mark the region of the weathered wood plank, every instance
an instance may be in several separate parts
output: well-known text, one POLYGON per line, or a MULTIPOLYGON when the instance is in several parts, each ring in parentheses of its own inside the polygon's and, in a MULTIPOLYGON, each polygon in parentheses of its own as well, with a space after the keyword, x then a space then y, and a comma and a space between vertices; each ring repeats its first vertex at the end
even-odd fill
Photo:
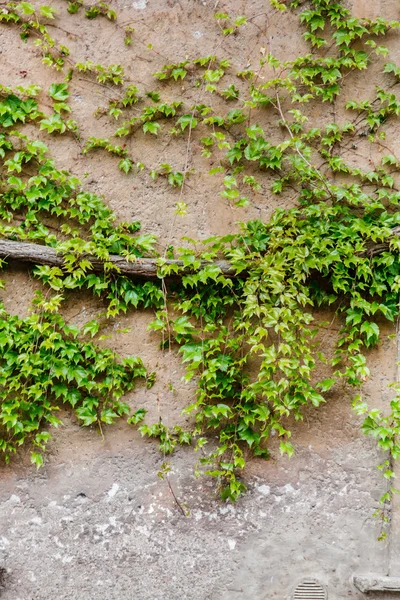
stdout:
MULTIPOLYGON (((0 239, 0 258, 11 260, 33 263, 39 265, 46 265, 62 267, 64 263, 62 255, 58 254, 54 248, 37 244, 0 239)), ((123 257, 116 255, 111 255, 107 261, 119 268, 121 274, 137 277, 152 278, 157 277, 157 273, 158 267, 156 258, 142 258, 138 259, 134 262, 129 262, 123 257)), ((233 278, 236 274, 234 269, 228 261, 222 260, 216 260, 212 264, 219 267, 223 275, 233 278)), ((92 265, 92 270, 96 272, 100 272, 104 271, 104 262, 93 256, 87 255, 82 255, 82 258, 89 260, 92 265)), ((165 263, 183 266, 183 262, 180 260, 167 259, 165 263)), ((186 269, 184 272, 189 273, 191 269, 186 269)), ((205 265, 210 263, 204 262, 205 265)))
MULTIPOLYGON (((46 265, 62 267, 64 263, 62 255, 57 253, 56 249, 50 247, 32 243, 0 239, 0 258, 18 261, 33 263, 39 265, 46 265)), ((127 261, 124 257, 116 255, 111 255, 108 260, 119 269, 121 274, 135 277, 156 278, 158 269, 156 258, 139 258, 133 262, 127 261)), ((235 270, 229 262, 225 260, 217 260, 211 263, 204 261, 202 265, 212 264, 219 267, 222 274, 228 277, 236 277, 237 275, 235 270)), ((362 254, 370 257, 388 250, 390 245, 383 243, 382 244, 368 245, 366 249, 362 254)), ((96 257, 89 255, 82 255, 82 257, 90 261, 94 272, 104 272, 104 262, 96 257)), ((180 260, 172 259, 167 259, 165 264, 174 264, 182 267, 184 263, 180 260)), ((393 235, 399 235, 400 231, 400 227, 393 230, 393 235)), ((190 273, 190 268, 186 268, 184 273, 190 273)))

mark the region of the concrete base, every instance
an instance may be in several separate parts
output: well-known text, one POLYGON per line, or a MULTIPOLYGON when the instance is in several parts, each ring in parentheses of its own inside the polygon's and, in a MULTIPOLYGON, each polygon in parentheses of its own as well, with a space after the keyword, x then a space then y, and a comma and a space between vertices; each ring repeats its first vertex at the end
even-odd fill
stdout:
POLYGON ((353 576, 353 583, 362 593, 377 592, 398 592, 400 595, 400 577, 391 577, 371 575, 369 576, 353 576))

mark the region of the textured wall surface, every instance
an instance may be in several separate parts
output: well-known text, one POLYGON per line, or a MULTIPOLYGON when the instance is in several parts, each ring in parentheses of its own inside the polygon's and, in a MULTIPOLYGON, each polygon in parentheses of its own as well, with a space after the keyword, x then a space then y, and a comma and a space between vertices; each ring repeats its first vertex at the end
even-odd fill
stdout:
MULTIPOLYGON (((213 482, 193 478, 194 455, 190 450, 180 450, 172 457, 171 487, 189 514, 183 517, 166 482, 156 476, 163 460, 154 442, 142 440, 136 431, 123 423, 105 429, 105 440, 94 430, 83 429, 63 414, 65 426, 55 433, 45 467, 34 473, 25 454, 0 471, 0 567, 4 569, 0 594, 1 600, 261 600, 288 598, 295 583, 305 576, 318 577, 327 587, 330 600, 357 599, 365 597, 353 587, 349 577, 354 573, 400 574, 395 536, 400 512, 396 512, 390 545, 377 541, 380 525, 371 517, 386 486, 375 467, 382 460, 373 443, 360 432, 360 420, 351 411, 349 393, 336 387, 325 406, 306 412, 304 421, 293 426, 296 455, 290 460, 281 458, 275 450, 271 462, 251 461, 244 475, 249 491, 236 505, 222 504, 216 496, 213 482)), ((145 85, 151 80, 151 73, 168 61, 209 54, 220 42, 211 15, 216 8, 237 14, 260 15, 260 28, 265 27, 266 1, 119 0, 120 21, 132 20, 136 33, 134 52, 125 48, 111 25, 103 20, 90 22, 65 16, 65 29, 79 36, 65 39, 81 61, 95 55, 99 63, 123 62, 132 81, 145 85), (150 57, 145 44, 152 42, 160 56, 150 57)), ((233 210, 218 197, 219 184, 194 175, 183 199, 189 203, 188 215, 176 224, 174 215, 176 195, 162 183, 146 179, 127 179, 116 170, 115 160, 98 152, 84 159, 72 140, 47 141, 58 163, 83 176, 89 189, 104 196, 121 219, 140 219, 145 231, 154 231, 172 242, 181 236, 205 237, 234 230, 236 221, 270 215, 278 200, 260 195, 256 208, 233 210)), ((146 331, 151 313, 125 315, 107 329, 112 345, 122 355, 139 354, 148 366, 158 369, 159 377, 152 390, 139 389, 127 399, 134 406, 144 406, 153 418, 162 415, 164 422, 185 421, 179 413, 193 395, 193 387, 179 383, 183 371, 177 356, 165 356, 158 350, 156 336, 146 331), (177 390, 172 395, 165 384, 172 379, 177 390), (129 333, 117 335, 117 330, 130 327, 129 333)), ((32 45, 22 45, 14 31, 0 27, 0 53, 2 84, 27 84, 19 69, 27 69, 29 82, 52 82, 55 76, 42 66, 32 45)), ((371 378, 364 391, 371 406, 386 407, 391 399, 387 385, 396 378, 396 344, 386 336, 380 348, 370 352, 371 378)), ((91 117, 95 108, 104 101, 105 90, 95 88, 83 80, 75 83, 71 103, 83 135, 107 136, 109 124, 91 117)), ((277 56, 286 59, 307 51, 294 15, 271 15, 268 32, 277 56)), ((25 315, 37 284, 22 267, 5 272, 6 290, 2 297, 8 310, 25 315)), ((238 68, 257 58, 264 41, 258 30, 247 28, 241 40, 226 39, 226 53, 237 57, 238 68)), ((132 150, 149 165, 154 160, 182 163, 186 149, 164 144, 162 139, 132 150)), ((88 294, 69 298, 64 313, 72 322, 83 324, 105 308, 88 294)), ((356 16, 398 16, 397 1, 354 0, 356 16)), ((369 97, 372 78, 361 73, 343 95, 369 97)), ((202 160, 194 144, 191 162, 201 168, 202 160)), ((333 107, 323 107, 321 115, 331 119, 333 107)), ((394 126, 391 144, 399 146, 399 136, 394 126)), ((396 58, 398 40, 388 40, 396 58)), ((330 344, 335 333, 335 325, 326 333, 330 344)))

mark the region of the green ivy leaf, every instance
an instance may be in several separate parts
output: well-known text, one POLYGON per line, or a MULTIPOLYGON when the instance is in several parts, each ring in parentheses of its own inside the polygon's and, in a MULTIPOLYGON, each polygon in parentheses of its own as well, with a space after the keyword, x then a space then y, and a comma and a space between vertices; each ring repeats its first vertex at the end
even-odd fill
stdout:
POLYGON ((56 11, 55 9, 49 6, 43 5, 44 6, 40 6, 39 10, 41 15, 45 17, 50 19, 54 19, 54 14, 55 16, 56 11))
POLYGON ((143 129, 144 133, 147 133, 148 132, 154 135, 157 135, 160 128, 160 124, 156 122, 152 122, 148 121, 143 124, 143 129))
POLYGON ((37 466, 36 467, 38 470, 44 463, 42 454, 35 452, 31 452, 31 463, 37 466))
POLYGON ((54 99, 60 102, 63 102, 68 99, 69 95, 68 86, 68 84, 64 83, 52 83, 49 89, 49 95, 54 99))
POLYGON ((143 421, 144 418, 148 411, 142 408, 140 408, 128 419, 128 423, 131 424, 137 424, 143 421))

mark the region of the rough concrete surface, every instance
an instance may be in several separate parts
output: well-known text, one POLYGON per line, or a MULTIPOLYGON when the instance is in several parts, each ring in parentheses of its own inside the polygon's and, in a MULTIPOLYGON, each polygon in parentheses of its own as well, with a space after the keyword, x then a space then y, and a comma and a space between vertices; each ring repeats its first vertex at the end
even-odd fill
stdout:
POLYGON ((250 491, 236 506, 222 505, 213 496, 213 487, 193 479, 187 453, 179 453, 173 459, 174 471, 171 482, 178 497, 190 510, 190 517, 180 515, 165 482, 156 479, 161 458, 149 443, 139 450, 132 435, 120 430, 118 442, 112 433, 107 434, 106 447, 85 432, 69 430, 68 456, 58 456, 42 473, 13 475, 3 479, 0 516, 2 562, 9 569, 1 600, 66 598, 155 599, 284 598, 296 580, 307 574, 318 577, 329 586, 329 598, 363 598, 349 583, 352 571, 385 572, 385 548, 375 541, 379 530, 370 517, 383 486, 379 476, 374 474, 375 454, 363 438, 349 440, 338 449, 296 445, 297 457, 289 464, 259 466, 260 475, 249 476, 250 491), (97 446, 96 451, 85 457, 84 442, 97 446))
MULTIPOLYGON (((235 505, 222 504, 216 496, 213 482, 193 478, 194 455, 189 449, 179 451, 172 457, 171 487, 189 515, 183 517, 166 482, 156 476, 163 460, 154 442, 142 440, 134 429, 123 423, 105 429, 105 440, 94 430, 81 428, 65 413, 64 427, 55 433, 45 467, 36 473, 23 453, 0 473, 0 600, 262 600, 286 600, 301 577, 316 577, 327 587, 329 600, 358 599, 366 597, 352 585, 352 574, 400 575, 393 551, 397 543, 378 542, 379 523, 371 517, 386 486, 375 467, 382 459, 373 442, 361 433, 360 420, 351 411, 348 391, 336 387, 323 407, 305 412, 305 420, 292 428, 296 455, 290 460, 281 458, 274 448, 272 461, 250 460, 244 476, 250 491, 235 505)), ((290 59, 308 50, 294 15, 274 13, 266 1, 118 0, 119 20, 135 26, 134 48, 126 49, 113 24, 101 19, 90 22, 76 15, 68 16, 63 2, 57 0, 52 4, 64 14, 58 35, 71 49, 75 61, 92 58, 103 63, 123 62, 128 76, 142 88, 149 87, 152 73, 168 62, 212 53, 222 43, 212 15, 216 9, 255 17, 258 27, 246 27, 241 36, 224 39, 221 54, 235 57, 237 70, 257 61, 267 33, 277 57, 290 59), (151 42, 156 52, 146 49, 151 42)), ((260 192, 249 209, 234 209, 219 197, 220 181, 194 173, 182 197, 189 206, 188 214, 179 221, 174 214, 177 193, 147 176, 126 177, 116 169, 116 160, 100 151, 83 158, 79 147, 69 138, 44 137, 57 163, 85 179, 85 187, 103 196, 122 220, 140 219, 144 232, 156 232, 166 244, 186 235, 202 238, 235 230, 237 221, 260 217, 266 219, 278 205, 289 206, 291 201, 260 192)), ((139 354, 150 369, 157 368, 159 378, 151 391, 140 388, 127 396, 132 407, 146 407, 150 421, 161 414, 165 423, 186 422, 180 411, 193 397, 193 386, 180 383, 183 369, 176 355, 165 356, 158 348, 156 335, 145 330, 153 315, 143 312, 119 317, 102 332, 112 336, 106 343, 123 355, 139 354), (167 381, 174 380, 175 393, 168 392, 167 381), (129 327, 125 335, 116 332, 129 327)), ((44 88, 60 76, 42 66, 34 46, 22 44, 13 28, 0 27, 0 72, 5 86, 40 82, 44 88)), ((108 136, 116 125, 93 117, 94 109, 108 100, 109 92, 83 79, 71 82, 73 114, 84 136, 108 136)), ((396 378, 396 344, 386 337, 380 348, 369 352, 372 377, 363 390, 371 406, 387 408, 391 395, 386 386, 396 378)), ((8 311, 25 315, 38 284, 25 268, 14 265, 1 277, 7 282, 3 300, 8 311)), ((156 140, 133 139, 129 150, 151 167, 167 160, 182 169, 187 149, 161 136, 156 140)), ((102 302, 86 293, 68 297, 63 314, 80 326, 104 310, 102 302)), ((359 16, 397 18, 398 8, 395 0, 354 0, 354 12, 359 16)), ((358 73, 344 90, 344 98, 369 97, 374 76, 358 73)), ((189 163, 202 171, 203 160, 194 140, 189 163)), ((387 145, 397 148, 400 139, 395 124, 389 133, 387 145)), ((398 40, 388 39, 394 62, 399 57, 398 40)), ((188 103, 195 97, 192 88, 180 89, 188 103)), ((322 107, 320 117, 332 119, 333 107, 322 107)), ((326 334, 330 345, 339 326, 334 324, 326 334)))

